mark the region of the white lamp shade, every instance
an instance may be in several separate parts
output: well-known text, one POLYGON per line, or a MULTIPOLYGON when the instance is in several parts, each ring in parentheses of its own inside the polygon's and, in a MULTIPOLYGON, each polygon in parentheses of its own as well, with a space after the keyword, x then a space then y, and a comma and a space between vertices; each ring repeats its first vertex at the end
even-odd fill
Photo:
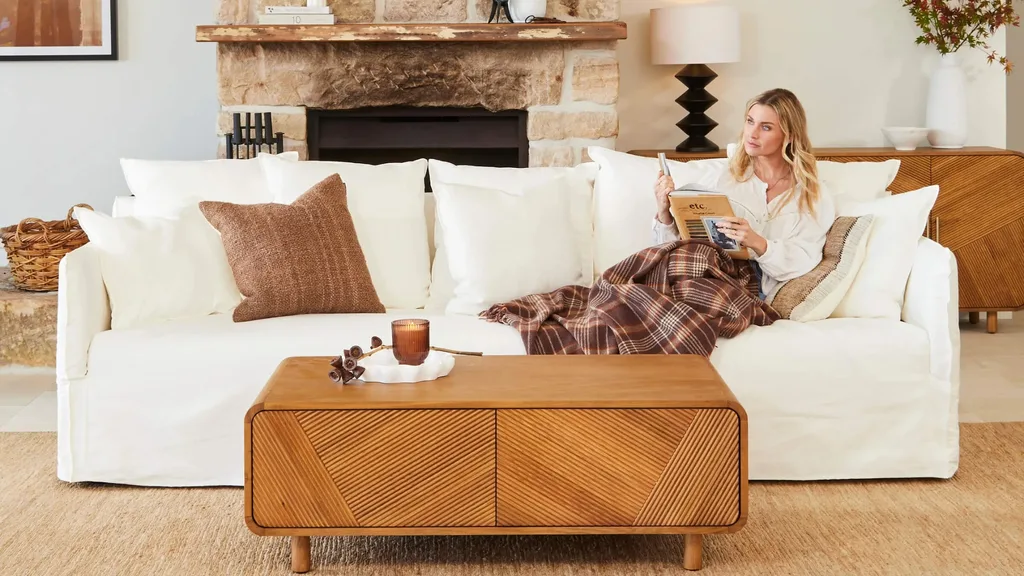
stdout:
POLYGON ((663 65, 704 64, 738 62, 740 58, 740 20, 738 10, 730 5, 715 2, 682 4, 650 10, 651 58, 652 64, 663 65))

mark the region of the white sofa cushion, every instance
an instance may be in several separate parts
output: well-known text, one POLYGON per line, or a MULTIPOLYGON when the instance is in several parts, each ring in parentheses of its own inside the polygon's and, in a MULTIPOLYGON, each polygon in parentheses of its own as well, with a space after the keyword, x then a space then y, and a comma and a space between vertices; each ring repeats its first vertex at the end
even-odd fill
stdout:
POLYGON ((426 304, 430 282, 430 261, 424 208, 426 159, 378 165, 343 162, 308 161, 298 162, 283 161, 274 156, 264 155, 260 159, 274 203, 289 204, 314 185, 333 174, 338 174, 347 187, 348 204, 376 291, 385 307, 391 309, 421 308, 426 304))
POLYGON ((928 475, 949 476, 947 462, 950 449, 955 449, 956 439, 949 436, 947 425, 951 392, 948 382, 934 380, 929 370, 930 352, 928 333, 923 329, 897 320, 859 319, 830 319, 805 323, 783 320, 766 327, 752 326, 733 339, 720 339, 711 361, 747 412, 749 423, 749 467, 751 479, 767 478, 800 480, 928 475))
POLYGON ((121 330, 154 323, 231 311, 241 300, 220 237, 195 205, 181 209, 178 219, 146 216, 116 218, 84 208, 76 208, 75 215, 89 238, 91 248, 98 253, 101 271, 109 301, 112 329, 121 330))
POLYGON ((512 194, 496 189, 447 183, 437 185, 434 190, 438 219, 440 223, 451 276, 454 282, 453 296, 446 306, 447 313, 476 315, 496 303, 509 301, 526 295, 547 292, 569 284, 582 284, 592 276, 592 263, 582 255, 591 245, 579 239, 573 226, 573 192, 581 187, 571 183, 571 176, 562 176, 512 194))
MULTIPOLYGON (((595 273, 599 275, 609 268, 632 254, 652 245, 652 225, 657 209, 654 188, 660 167, 658 159, 639 156, 592 145, 587 152, 600 167, 594 187, 594 208, 593 212, 595 273)), ((727 164, 726 159, 684 161, 668 161, 671 176, 677 187, 692 182, 712 187, 727 164)))
MULTIPOLYGON (((572 176, 576 177, 572 197, 573 227, 581 245, 590 246, 583 249, 581 256, 588 265, 593 259, 592 197, 594 180, 597 176, 598 166, 592 162, 583 163, 573 167, 534 167, 528 168, 486 167, 467 165, 458 165, 432 158, 429 162, 430 183, 433 191, 447 184, 458 184, 498 190, 511 194, 521 194, 524 190, 535 187, 560 176, 572 176)), ((435 223, 433 240, 436 252, 433 261, 430 294, 426 309, 431 310, 444 310, 454 294, 455 283, 451 275, 443 231, 439 221, 435 223)), ((588 274, 581 282, 588 285, 593 282, 593 275, 588 274)))
POLYGON ((874 215, 874 223, 868 237, 864 260, 848 291, 830 316, 834 318, 884 318, 894 320, 900 320, 908 277, 913 267, 919 241, 925 228, 928 217, 938 195, 938 186, 933 185, 914 191, 883 197, 874 201, 848 204, 838 215, 845 216, 874 215))
MULTIPOLYGON (((271 195, 262 172, 258 159, 181 161, 129 159, 123 157, 120 162, 128 187, 136 199, 133 209, 135 215, 172 217, 183 208, 205 200, 249 204, 271 202, 271 195)), ((287 161, 298 161, 298 152, 286 152, 274 157, 287 161)))

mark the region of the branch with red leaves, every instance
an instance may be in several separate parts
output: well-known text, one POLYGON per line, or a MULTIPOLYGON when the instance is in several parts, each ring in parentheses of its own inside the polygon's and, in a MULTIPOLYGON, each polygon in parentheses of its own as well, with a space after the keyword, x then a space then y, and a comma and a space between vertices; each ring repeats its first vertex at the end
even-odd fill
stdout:
POLYGON ((916 38, 915 43, 935 46, 942 55, 956 52, 964 46, 983 49, 990 64, 997 60, 1007 74, 1012 70, 1013 64, 1004 56, 1000 55, 987 44, 987 39, 1001 27, 1006 25, 1019 26, 1019 17, 1013 8, 1013 0, 902 0, 903 6, 908 8, 922 34, 916 38))

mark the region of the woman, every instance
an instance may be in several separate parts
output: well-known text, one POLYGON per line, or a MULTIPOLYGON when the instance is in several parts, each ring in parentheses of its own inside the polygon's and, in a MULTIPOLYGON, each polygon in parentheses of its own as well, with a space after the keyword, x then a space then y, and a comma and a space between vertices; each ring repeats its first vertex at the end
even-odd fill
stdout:
MULTIPOLYGON (((781 283, 809 272, 821 261, 825 237, 835 218, 834 206, 828 196, 822 193, 809 140, 804 109, 794 94, 786 89, 773 89, 759 95, 748 103, 742 139, 724 171, 712 182, 714 189, 729 196, 730 200, 749 211, 748 218, 737 217, 723 219, 718 226, 722 233, 753 251, 761 281, 762 299, 781 283)), ((674 241, 680 238, 669 207, 668 194, 676 187, 671 177, 660 172, 655 191, 658 206, 653 233, 655 243, 674 241)))

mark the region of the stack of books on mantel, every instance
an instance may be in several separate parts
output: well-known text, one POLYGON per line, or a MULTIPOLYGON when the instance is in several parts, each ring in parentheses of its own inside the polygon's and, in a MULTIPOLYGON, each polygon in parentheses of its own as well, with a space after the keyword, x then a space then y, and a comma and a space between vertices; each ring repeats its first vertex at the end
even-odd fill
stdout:
POLYGON ((333 25, 337 22, 329 6, 320 6, 310 5, 308 6, 265 6, 265 13, 259 15, 259 24, 272 25, 333 25))

